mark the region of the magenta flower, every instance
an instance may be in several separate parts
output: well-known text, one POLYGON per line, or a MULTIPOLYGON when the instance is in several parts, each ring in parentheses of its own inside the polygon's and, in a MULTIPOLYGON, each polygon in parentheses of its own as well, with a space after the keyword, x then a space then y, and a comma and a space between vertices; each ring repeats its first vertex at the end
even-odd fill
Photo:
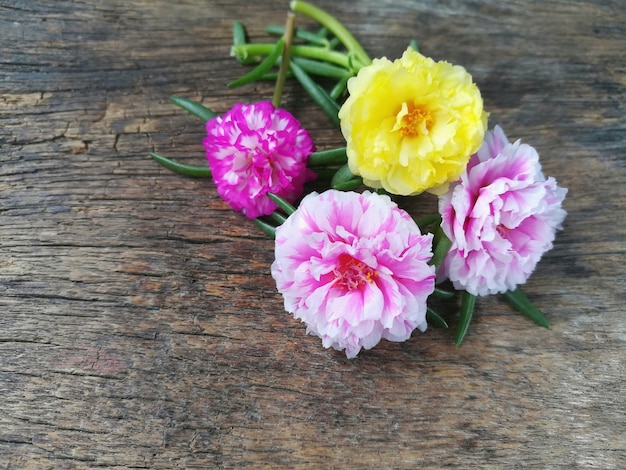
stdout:
POLYGON ((510 144, 500 126, 496 126, 494 130, 487 133, 483 144, 479 151, 472 156, 464 173, 439 200, 439 210, 442 216, 442 229, 452 242, 452 246, 442 265, 442 275, 450 279, 457 290, 463 289, 474 295, 483 295, 506 292, 525 282, 533 271, 544 252, 552 248, 556 230, 560 229, 567 212, 560 207, 568 190, 558 187, 554 178, 546 179, 542 172, 537 152, 534 148, 519 141, 510 144))
POLYGON ((312 140, 308 133, 290 113, 284 110, 275 108, 271 102, 263 101, 251 105, 237 104, 225 114, 209 120, 206 125, 208 135, 203 142, 218 194, 237 211, 243 212, 249 219, 272 213, 278 207, 267 196, 267 192, 272 192, 291 202, 295 202, 302 194, 304 183, 315 178, 315 174, 306 167, 307 159, 314 149, 312 140))
POLYGON ((434 290, 435 269, 427 264, 432 256, 432 234, 422 235, 416 223, 387 196, 366 192, 362 194, 330 190, 321 194, 311 193, 303 199, 298 209, 276 231, 275 260, 270 270, 284 299, 285 309, 307 325, 307 332, 321 337, 324 346, 346 351, 347 358, 354 358, 362 348, 370 349, 383 338, 393 341, 405 341, 415 328, 425 331, 426 299, 434 290))

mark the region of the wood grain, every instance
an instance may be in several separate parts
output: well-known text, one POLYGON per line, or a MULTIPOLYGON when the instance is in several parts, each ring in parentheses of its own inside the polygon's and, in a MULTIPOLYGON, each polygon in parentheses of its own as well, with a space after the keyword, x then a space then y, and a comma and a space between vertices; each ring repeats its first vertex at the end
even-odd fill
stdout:
MULTIPOLYGON (((274 246, 248 221, 221 202, 210 181, 179 177, 160 168, 146 156, 152 150, 190 164, 202 163, 203 123, 173 106, 166 97, 176 95, 198 100, 220 113, 237 102, 271 98, 271 83, 230 90, 224 85, 247 71, 229 56, 232 22, 243 19, 255 41, 264 38, 263 27, 283 23, 288 2, 204 1, 7 1, 0 1, 0 355, 0 467, 14 469, 79 468, 239 468, 245 466, 291 468, 626 468, 625 361, 626 117, 626 5, 620 1, 395 1, 315 2, 343 20, 373 56, 398 57, 413 37, 425 54, 466 66, 480 87, 493 124, 500 123, 512 139, 522 138, 539 150, 545 171, 569 189, 565 228, 524 289, 554 325, 551 330, 538 329, 495 297, 479 298, 477 314, 462 348, 453 347, 453 331, 432 329, 401 344, 384 342, 350 362, 341 353, 326 350, 284 311, 269 272, 274 246)), ((283 104, 306 124, 320 149, 342 145, 341 135, 293 82, 287 84, 283 104)), ((408 203, 414 214, 435 209, 433 199, 408 203)), ((448 319, 456 326, 455 306, 448 306, 448 319)))

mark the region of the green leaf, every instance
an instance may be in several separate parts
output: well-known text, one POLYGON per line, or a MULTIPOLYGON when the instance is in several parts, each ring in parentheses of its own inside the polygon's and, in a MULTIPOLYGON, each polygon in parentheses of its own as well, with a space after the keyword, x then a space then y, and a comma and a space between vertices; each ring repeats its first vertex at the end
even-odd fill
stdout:
MULTIPOLYGON (((259 81, 276 81, 278 77, 278 72, 272 72, 274 71, 266 73, 257 80, 259 81)), ((293 74, 289 73, 288 72, 286 78, 293 77, 293 74)))
POLYGON ((443 261, 449 250, 452 244, 451 240, 444 234, 440 227, 436 231, 436 237, 438 240, 435 246, 433 256, 429 262, 429 264, 434 265, 437 270, 443 261))
POLYGON ((279 225, 283 224, 287 219, 285 216, 277 211, 274 211, 274 212, 270 214, 270 217, 279 225))
POLYGON ((268 192, 267 195, 282 211, 289 215, 296 211, 296 208, 287 201, 281 197, 273 193, 268 192))
POLYGON ((344 191, 348 191, 356 189, 363 185, 363 181, 361 177, 356 177, 350 180, 332 185, 333 189, 344 191))
POLYGON ((414 51, 419 52, 419 48, 417 42, 413 39, 412 39, 409 44, 409 47, 413 49, 414 51))
POLYGON ((178 163, 165 157, 159 155, 155 153, 150 153, 150 156, 157 162, 166 168, 178 174, 193 177, 212 177, 211 169, 207 166, 195 166, 178 163))
POLYGON ((342 165, 347 162, 346 147, 339 148, 322 151, 315 152, 310 155, 307 161, 307 166, 312 167, 319 167, 337 165, 342 165))
POLYGON ((450 291, 444 290, 440 288, 435 288, 432 294, 433 296, 434 297, 444 299, 448 299, 453 297, 457 294, 456 293, 455 291, 450 291))
POLYGON ((341 79, 347 78, 353 75, 349 71, 341 67, 326 63, 321 61, 302 58, 297 58, 297 57, 292 60, 305 71, 310 74, 332 78, 341 79))
POLYGON ((362 178, 352 174, 347 163, 337 170, 334 177, 331 181, 331 185, 333 189, 342 190, 349 190, 357 188, 363 184, 362 178))
POLYGON ((425 216, 416 220, 416 223, 420 229, 424 230, 423 229, 435 223, 441 223, 441 215, 439 214, 434 214, 426 216, 425 216))
POLYGON ((322 109, 327 116, 328 116, 335 126, 340 127, 340 123, 338 113, 340 108, 338 104, 318 85, 311 78, 302 68, 292 61, 290 65, 291 70, 296 78, 311 97, 322 109))
POLYGON ((339 38, 335 37, 333 37, 329 42, 329 47, 331 50, 336 48, 341 45, 341 42, 339 38))
POLYGON ((236 21, 233 26, 233 44, 236 45, 244 44, 248 42, 248 38, 246 30, 244 26, 240 21, 236 21))
POLYGON ((259 218, 257 218, 252 221, 264 232, 264 233, 274 239, 275 238, 276 228, 270 224, 264 221, 259 218))
POLYGON ((350 171, 349 165, 346 163, 337 170, 331 184, 334 186, 335 184, 344 182, 352 179, 356 176, 350 171))
POLYGON ((329 33, 328 28, 327 28, 324 26, 322 26, 318 32, 316 34, 320 37, 327 38, 329 33))
POLYGON ((473 314, 476 300, 476 296, 465 291, 464 290, 463 294, 460 313, 460 318, 456 333, 455 344, 456 346, 460 346, 464 339, 468 330, 473 314))
POLYGON ((347 83, 349 79, 352 75, 343 78, 339 80, 329 93, 329 95, 333 100, 337 100, 344 95, 347 90, 347 83))
POLYGON ((518 288, 516 290, 507 292, 503 294, 508 303, 521 313, 526 316, 540 326, 547 328, 550 328, 550 324, 541 311, 535 307, 525 294, 518 288))
MULTIPOLYGON (((351 70, 354 66, 353 60, 347 54, 336 51, 330 50, 316 46, 298 45, 291 46, 291 52, 293 57, 300 57, 332 63, 351 70)), ((255 56, 267 56, 275 48, 275 43, 249 43, 247 44, 233 45, 231 48, 231 56, 244 59, 255 56)))
POLYGON ((284 41, 281 37, 277 42, 275 47, 267 57, 255 68, 243 76, 227 85, 230 88, 238 87, 258 80, 275 65, 277 60, 282 55, 284 41))
MULTIPOLYGON (((233 26, 233 46, 236 47, 241 46, 245 46, 248 42, 249 38, 246 30, 244 26, 240 21, 236 21, 233 26)), ((254 55, 250 56, 246 55, 239 55, 235 56, 239 62, 243 64, 252 64, 260 62, 260 57, 254 55)))
POLYGON ((431 324, 436 327, 441 328, 447 328, 449 327, 446 321, 432 309, 429 306, 427 309, 426 318, 429 325, 431 324))
POLYGON ((211 110, 196 102, 185 98, 177 97, 170 97, 170 99, 173 103, 206 122, 218 115, 211 110))
MULTIPOLYGON (((304 30, 296 28, 294 32, 294 37, 322 47, 329 47, 329 41, 324 37, 319 36, 318 34, 314 33, 304 30)), ((265 28, 265 32, 272 35, 283 36, 285 31, 285 26, 274 25, 265 28)))
POLYGON ((317 181, 323 181, 330 182, 334 176, 337 170, 337 168, 314 168, 312 169, 317 176, 317 181))

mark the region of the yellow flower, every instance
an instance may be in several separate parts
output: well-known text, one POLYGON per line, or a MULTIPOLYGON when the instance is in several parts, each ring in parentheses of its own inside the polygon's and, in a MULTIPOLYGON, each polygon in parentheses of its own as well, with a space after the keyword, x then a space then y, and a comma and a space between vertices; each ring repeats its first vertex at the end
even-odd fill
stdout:
POLYGON ((339 112, 342 132, 347 142, 348 161, 351 172, 362 177, 366 185, 376 188, 382 187, 390 193, 404 195, 418 194, 426 190, 438 194, 445 192, 449 182, 457 180, 465 168, 470 157, 481 145, 486 128, 488 114, 484 111, 481 95, 471 76, 463 67, 444 62, 436 62, 409 48, 401 58, 392 62, 385 58, 375 59, 371 65, 362 68, 348 83, 349 96, 339 112))

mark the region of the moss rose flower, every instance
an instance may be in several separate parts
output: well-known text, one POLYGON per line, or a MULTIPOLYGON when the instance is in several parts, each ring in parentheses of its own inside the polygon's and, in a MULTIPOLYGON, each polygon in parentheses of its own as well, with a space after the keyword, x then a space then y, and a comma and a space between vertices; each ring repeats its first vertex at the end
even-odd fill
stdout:
POLYGON ((452 281, 457 289, 463 289, 474 295, 484 295, 506 292, 525 282, 535 268, 543 253, 552 248, 556 230, 560 228, 566 214, 561 205, 568 190, 557 186, 554 178, 546 179, 542 172, 537 152, 534 148, 519 141, 510 144, 500 126, 496 126, 493 132, 488 132, 481 148, 471 159, 460 180, 452 185, 447 193, 440 198, 439 209, 442 216, 442 229, 452 242, 452 246, 445 259, 442 268, 443 275, 452 281))
POLYGON ((299 207, 276 231, 275 258, 271 271, 284 300, 285 309, 307 325, 307 332, 321 337, 324 346, 346 351, 347 358, 354 358, 362 348, 370 349, 383 338, 393 341, 405 341, 415 328, 425 331, 426 299, 434 290, 434 267, 428 265, 432 252, 432 234, 422 235, 416 223, 387 196, 366 192, 362 194, 330 190, 321 194, 311 193, 304 198, 299 207))
POLYGON ((271 102, 263 101, 251 105, 237 104, 225 114, 209 120, 206 125, 207 135, 203 142, 218 194, 236 210, 242 212, 249 218, 254 218, 272 213, 277 207, 267 196, 267 192, 272 192, 291 202, 295 202, 302 194, 304 183, 315 178, 315 174, 306 167, 307 159, 314 149, 312 140, 308 133, 288 111, 275 108, 271 102))
POLYGON ((427 190, 440 194, 447 189, 447 183, 457 180, 471 155, 480 147, 486 129, 487 119, 480 92, 464 68, 445 62, 436 62, 409 48, 401 58, 392 62, 385 58, 376 59, 348 81, 349 96, 340 110, 341 130, 347 142, 348 163, 352 173, 362 176, 365 184, 377 188, 381 187, 393 194, 408 195, 417 194, 427 190))

